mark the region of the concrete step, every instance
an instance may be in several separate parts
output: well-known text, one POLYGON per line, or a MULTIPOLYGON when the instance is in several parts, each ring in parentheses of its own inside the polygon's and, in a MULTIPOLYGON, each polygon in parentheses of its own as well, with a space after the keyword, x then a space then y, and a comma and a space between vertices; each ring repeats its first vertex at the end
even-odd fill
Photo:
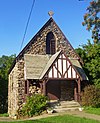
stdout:
POLYGON ((59 112, 72 111, 78 111, 79 110, 78 106, 77 108, 75 107, 73 108, 60 108, 54 109, 54 112, 59 112))
POLYGON ((55 112, 59 112, 72 111, 79 110, 80 106, 81 105, 77 102, 73 101, 58 101, 60 102, 56 101, 52 101, 51 103, 50 101, 50 107, 52 107, 53 108, 55 112))
POLYGON ((63 101, 65 102, 60 102, 59 108, 67 108, 76 107, 80 107, 80 104, 78 102, 72 101, 65 101, 67 102, 63 101))
POLYGON ((60 106, 55 106, 55 108, 70 108, 79 107, 81 106, 75 105, 62 105, 60 106))

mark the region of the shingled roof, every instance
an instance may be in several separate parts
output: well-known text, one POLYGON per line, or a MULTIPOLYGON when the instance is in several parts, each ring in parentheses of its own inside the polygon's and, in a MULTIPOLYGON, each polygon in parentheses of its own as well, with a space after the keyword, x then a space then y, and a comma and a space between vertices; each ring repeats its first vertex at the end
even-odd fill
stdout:
POLYGON ((69 58, 72 64, 76 70, 79 74, 81 78, 81 80, 88 80, 88 78, 85 73, 82 67, 77 59, 69 58))
MULTIPOLYGON (((60 51, 58 52, 53 55, 35 55, 25 54, 24 56, 25 66, 25 70, 24 68, 25 72, 25 79, 42 79, 45 75, 54 62, 58 57, 62 51, 60 51)), ((77 59, 73 59, 69 58, 70 61, 74 68, 80 76, 81 80, 88 80, 88 79, 78 60, 77 59)))
POLYGON ((33 55, 25 54, 24 58, 25 62, 25 79, 39 79, 44 69, 50 58, 49 57, 51 56, 47 55, 33 55))

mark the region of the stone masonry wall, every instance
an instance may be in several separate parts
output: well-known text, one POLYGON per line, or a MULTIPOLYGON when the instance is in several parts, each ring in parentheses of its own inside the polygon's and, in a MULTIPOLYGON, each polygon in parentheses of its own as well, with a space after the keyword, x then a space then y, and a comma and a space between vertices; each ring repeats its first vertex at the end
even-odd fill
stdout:
POLYGON ((72 48, 68 42, 67 44, 67 42, 64 35, 62 33, 59 29, 54 22, 51 22, 51 24, 45 28, 42 32, 40 32, 35 40, 34 42, 33 40, 34 43, 30 45, 30 46, 25 52, 25 53, 32 54, 46 54, 46 37, 48 33, 52 31, 55 37, 56 41, 56 51, 58 51, 62 49, 68 54, 66 55, 72 57, 77 58, 77 56, 75 52, 72 48))
POLYGON ((18 69, 18 65, 17 63, 9 75, 9 79, 8 90, 8 112, 10 117, 14 117, 17 113, 18 105, 18 74, 17 73, 18 69))
POLYGON ((24 68, 23 70, 24 66, 24 62, 22 60, 18 62, 17 62, 13 69, 9 75, 9 79, 8 90, 8 112, 10 117, 15 118, 17 116, 19 108, 21 108, 23 102, 24 94, 24 83, 25 85, 24 78, 24 68))

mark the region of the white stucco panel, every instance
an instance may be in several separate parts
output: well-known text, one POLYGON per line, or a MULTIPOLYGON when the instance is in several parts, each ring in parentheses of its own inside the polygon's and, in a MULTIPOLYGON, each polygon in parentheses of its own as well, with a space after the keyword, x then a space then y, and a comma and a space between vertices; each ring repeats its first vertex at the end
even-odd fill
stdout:
POLYGON ((50 78, 52 78, 52 69, 50 69, 48 76, 50 78))

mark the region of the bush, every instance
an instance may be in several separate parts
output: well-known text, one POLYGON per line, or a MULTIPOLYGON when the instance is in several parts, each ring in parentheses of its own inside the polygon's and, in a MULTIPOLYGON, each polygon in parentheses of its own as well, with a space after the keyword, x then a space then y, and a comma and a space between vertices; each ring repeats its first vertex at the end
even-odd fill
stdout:
POLYGON ((85 87, 83 92, 81 94, 81 104, 84 106, 99 107, 100 107, 100 88, 97 88, 97 87, 93 85, 88 85, 90 86, 85 87))
POLYGON ((39 94, 34 94, 33 96, 29 97, 28 96, 26 102, 23 106, 21 112, 23 116, 28 116, 32 117, 33 115, 37 115, 41 114, 45 109, 46 111, 47 103, 47 97, 39 94))

